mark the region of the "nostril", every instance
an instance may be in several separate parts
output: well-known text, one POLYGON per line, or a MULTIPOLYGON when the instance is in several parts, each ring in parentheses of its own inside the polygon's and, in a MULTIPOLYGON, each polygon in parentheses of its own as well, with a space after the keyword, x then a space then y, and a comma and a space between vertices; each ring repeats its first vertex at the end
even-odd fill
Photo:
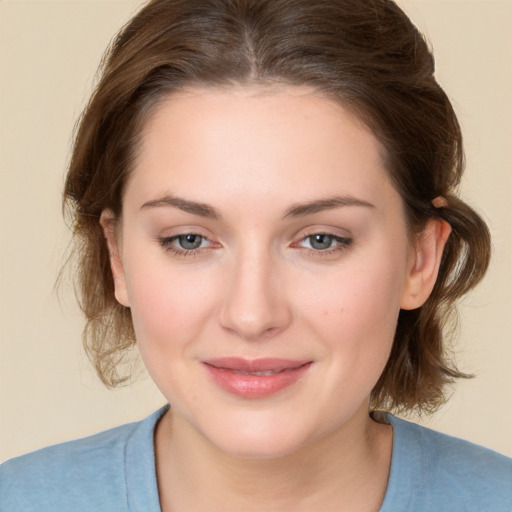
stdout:
POLYGON ((235 305, 226 305, 221 314, 220 322, 222 327, 237 334, 240 337, 247 340, 261 340, 271 338, 284 329, 289 323, 290 316, 288 312, 285 304, 278 305, 274 303, 265 307, 261 307, 248 310, 246 309, 242 310, 240 302, 235 305))

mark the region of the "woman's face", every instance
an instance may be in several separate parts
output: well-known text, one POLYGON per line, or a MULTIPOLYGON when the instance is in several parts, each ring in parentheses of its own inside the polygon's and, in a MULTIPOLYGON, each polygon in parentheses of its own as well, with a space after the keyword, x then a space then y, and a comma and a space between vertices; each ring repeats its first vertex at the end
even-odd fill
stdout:
POLYGON ((382 162, 383 149, 370 131, 335 103, 306 88, 269 89, 241 88, 199 89, 173 96, 159 106, 145 127, 135 168, 127 184, 113 264, 118 301, 131 308, 137 341, 149 373, 172 406, 175 422, 223 451, 241 456, 268 457, 283 455, 367 421, 368 398, 388 359, 400 307, 408 300, 416 256, 408 240, 401 199, 388 178, 382 162))

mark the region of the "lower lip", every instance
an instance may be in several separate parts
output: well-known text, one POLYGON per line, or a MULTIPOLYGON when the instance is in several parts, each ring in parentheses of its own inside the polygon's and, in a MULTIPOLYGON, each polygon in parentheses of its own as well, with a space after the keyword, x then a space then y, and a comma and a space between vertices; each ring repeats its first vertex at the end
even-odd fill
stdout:
POLYGON ((219 368, 206 364, 205 367, 213 378, 217 385, 222 389, 234 395, 244 398, 263 398, 271 396, 298 382, 308 370, 312 363, 310 362, 296 368, 290 369, 271 375, 249 375, 238 373, 232 370, 219 368))

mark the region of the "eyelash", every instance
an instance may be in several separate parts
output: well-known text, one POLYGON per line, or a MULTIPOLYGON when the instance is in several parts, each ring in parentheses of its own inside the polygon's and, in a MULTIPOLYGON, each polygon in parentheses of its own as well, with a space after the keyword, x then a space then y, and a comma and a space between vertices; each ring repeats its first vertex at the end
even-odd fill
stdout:
MULTIPOLYGON (((324 232, 314 232, 306 235, 298 242, 292 244, 292 247, 297 247, 301 250, 315 257, 328 257, 347 250, 353 245, 353 239, 347 238, 324 232), (299 245, 316 236, 322 236, 330 238, 334 242, 334 247, 330 247, 323 250, 304 247, 299 245)), ((205 241, 209 241, 208 238, 197 233, 190 232, 188 233, 182 233, 169 237, 159 237, 158 241, 165 251, 180 257, 190 257, 199 256, 204 251, 212 247, 199 247, 195 249, 190 249, 178 248, 174 243, 182 237, 192 236, 201 237, 201 244, 205 241)))
POLYGON ((306 235, 297 243, 293 244, 294 246, 298 245, 300 249, 316 257, 331 257, 347 250, 353 245, 353 239, 324 232, 313 232, 306 235), (302 243, 317 236, 322 236, 330 238, 334 244, 334 246, 322 250, 299 246, 302 243))
POLYGON ((189 249, 179 248, 174 244, 179 238, 189 236, 194 236, 202 238, 201 243, 204 241, 208 241, 208 238, 204 236, 197 233, 190 232, 188 233, 182 233, 169 237, 159 237, 158 240, 159 244, 163 247, 165 251, 170 253, 176 256, 185 257, 192 257, 200 255, 204 251, 210 247, 200 247, 196 249, 189 249))

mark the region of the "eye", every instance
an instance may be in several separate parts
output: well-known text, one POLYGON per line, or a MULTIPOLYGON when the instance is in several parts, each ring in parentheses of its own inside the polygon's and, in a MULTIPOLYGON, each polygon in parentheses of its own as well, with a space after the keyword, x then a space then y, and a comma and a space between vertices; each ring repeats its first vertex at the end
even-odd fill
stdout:
POLYGON ((326 252, 334 250, 339 250, 349 247, 353 240, 347 238, 325 233, 316 233, 306 236, 301 242, 299 246, 321 252, 326 252))
POLYGON ((205 236, 194 233, 183 233, 178 235, 167 237, 162 237, 158 238, 159 244, 168 252, 178 256, 190 256, 197 255, 210 248, 214 248, 217 246, 205 236))
POLYGON ((316 234, 306 237, 311 247, 316 250, 325 250, 330 248, 333 244, 334 240, 332 236, 324 234, 316 234))
POLYGON ((194 250, 199 248, 202 244, 204 239, 201 235, 193 234, 185 234, 174 237, 176 241, 181 248, 185 250, 194 250))

